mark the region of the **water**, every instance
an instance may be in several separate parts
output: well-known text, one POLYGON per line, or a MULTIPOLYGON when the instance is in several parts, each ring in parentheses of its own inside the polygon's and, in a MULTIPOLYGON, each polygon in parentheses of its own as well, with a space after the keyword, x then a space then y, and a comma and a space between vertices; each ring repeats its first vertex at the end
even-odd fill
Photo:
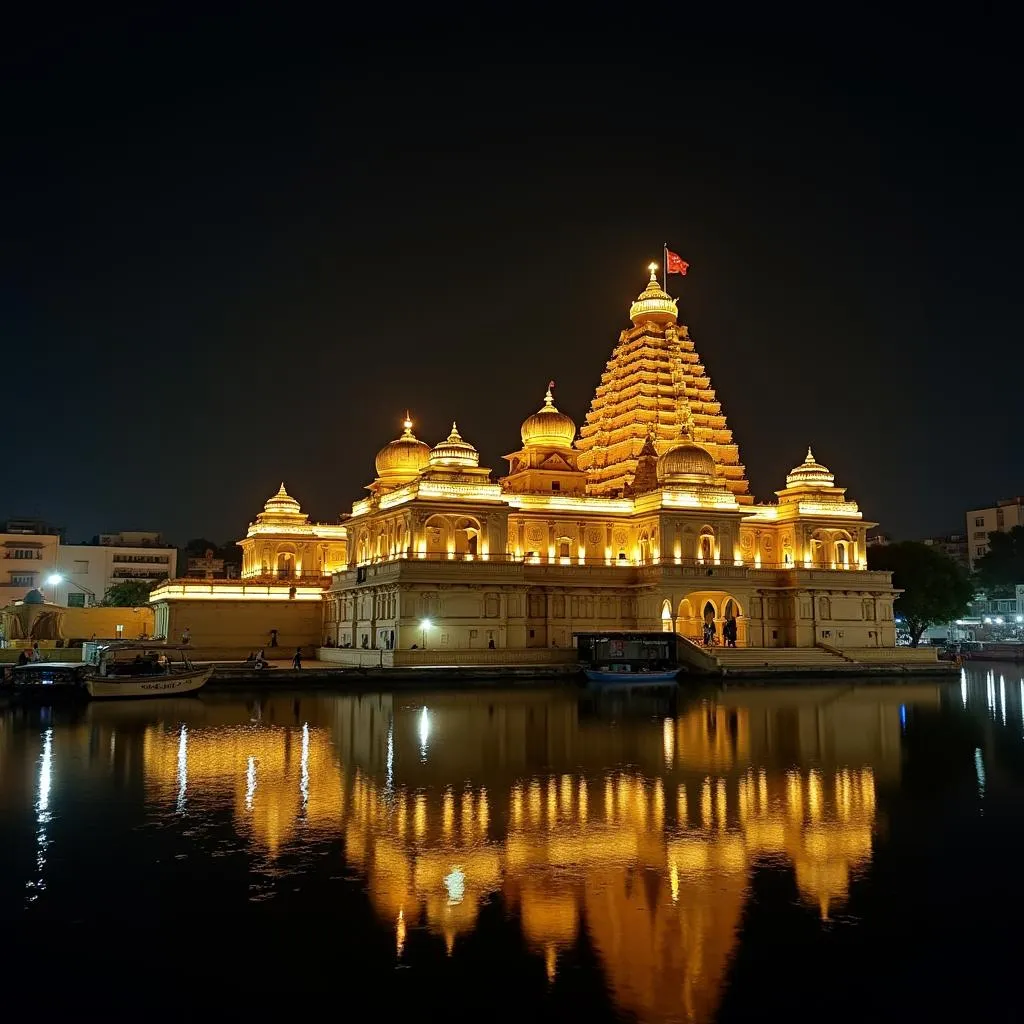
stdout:
POLYGON ((714 690, 669 701, 588 697, 571 689, 340 695, 269 693, 0 712, 0 909, 6 982, 34 995, 38 1016, 63 1005, 164 1018, 211 1012, 214 1004, 271 1017, 275 1006, 365 1021, 410 1012, 429 1019, 644 1020, 894 1020, 964 1013, 985 1020, 1020 1019, 1017 967, 1024 788, 1024 680, 1018 668, 969 671, 955 684, 714 690))

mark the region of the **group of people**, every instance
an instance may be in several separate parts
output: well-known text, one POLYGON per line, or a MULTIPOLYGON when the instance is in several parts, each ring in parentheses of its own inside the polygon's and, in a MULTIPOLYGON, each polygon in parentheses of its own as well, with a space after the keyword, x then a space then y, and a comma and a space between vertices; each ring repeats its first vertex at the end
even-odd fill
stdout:
POLYGON ((19 666, 43 661, 43 657, 40 650, 38 641, 35 641, 31 649, 22 649, 19 654, 17 662, 19 666))
MULTIPOLYGON (((737 646, 738 627, 735 615, 730 615, 723 624, 722 633, 724 646, 733 648, 737 646)), ((708 647, 717 645, 717 629, 713 619, 707 619, 703 627, 703 644, 708 647)))

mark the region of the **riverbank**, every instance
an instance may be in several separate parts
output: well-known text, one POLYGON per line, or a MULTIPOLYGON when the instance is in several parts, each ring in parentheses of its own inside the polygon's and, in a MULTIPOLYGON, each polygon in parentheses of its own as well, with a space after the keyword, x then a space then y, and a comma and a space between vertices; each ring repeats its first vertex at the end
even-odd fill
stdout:
MULTIPOLYGON (((578 665, 541 665, 481 666, 451 665, 349 668, 314 661, 305 663, 301 670, 292 669, 290 662, 271 663, 268 669, 257 670, 248 664, 217 664, 206 689, 306 687, 348 689, 369 681, 412 688, 434 686, 455 681, 482 686, 539 681, 579 683, 583 677, 578 665)), ((764 685, 774 681, 790 684, 796 679, 811 684, 818 681, 838 679, 865 679, 881 682, 928 679, 951 679, 958 670, 947 662, 869 664, 837 661, 829 665, 812 664, 737 665, 720 672, 703 672, 684 669, 678 679, 682 685, 716 683, 764 685)))

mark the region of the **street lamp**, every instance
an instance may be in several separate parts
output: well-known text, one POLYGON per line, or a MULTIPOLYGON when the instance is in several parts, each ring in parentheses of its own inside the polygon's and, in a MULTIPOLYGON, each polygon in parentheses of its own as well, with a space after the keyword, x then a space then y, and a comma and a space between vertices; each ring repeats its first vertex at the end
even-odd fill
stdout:
POLYGON ((429 618, 421 619, 421 647, 425 649, 426 645, 425 639, 426 633, 431 627, 432 624, 429 618))
POLYGON ((53 573, 48 578, 46 582, 53 587, 53 595, 54 603, 57 604, 57 595, 56 588, 62 583, 67 583, 76 587, 93 600, 92 603, 95 604, 96 594, 91 590, 59 573, 53 573))

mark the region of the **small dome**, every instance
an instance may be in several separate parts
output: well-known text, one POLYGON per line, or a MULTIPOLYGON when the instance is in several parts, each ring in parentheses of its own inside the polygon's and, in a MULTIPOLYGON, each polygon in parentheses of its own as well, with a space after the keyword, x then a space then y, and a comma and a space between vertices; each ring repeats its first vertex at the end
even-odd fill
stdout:
POLYGON ((634 325, 638 326, 645 321, 666 324, 675 323, 678 315, 678 308, 675 300, 660 287, 655 274, 656 266, 651 264, 651 276, 646 288, 631 306, 629 314, 634 325))
POLYGON ((554 381, 549 383, 542 408, 523 422, 521 429, 521 436, 524 447, 561 448, 571 448, 576 434, 576 426, 573 420, 554 406, 552 391, 554 381))
POLYGON ((404 431, 401 437, 390 442, 377 453, 375 465, 378 476, 384 479, 394 479, 404 477, 412 478, 427 466, 430 454, 429 446, 416 438, 412 432, 412 422, 407 413, 404 422, 404 431))
POLYGON ((41 605, 45 603, 45 600, 43 595, 39 589, 32 589, 23 597, 23 604, 32 605, 41 605))
POLYGON ((659 481, 663 483, 693 483, 710 484, 714 482, 715 470, 714 460, 710 453, 703 447, 690 441, 682 441, 666 451, 659 459, 657 473, 659 481))
POLYGON ((457 425, 453 422, 452 429, 447 439, 437 444, 430 452, 429 461, 431 466, 458 467, 477 467, 479 463, 479 454, 473 445, 463 440, 457 429, 457 425))
POLYGON ((812 450, 808 447, 807 454, 804 462, 796 467, 787 475, 786 482, 787 488, 798 487, 834 487, 834 476, 828 468, 820 464, 815 460, 812 450))
POLYGON ((266 501, 263 512, 273 515, 301 515, 300 503, 287 493, 284 483, 282 482, 278 491, 266 501))

